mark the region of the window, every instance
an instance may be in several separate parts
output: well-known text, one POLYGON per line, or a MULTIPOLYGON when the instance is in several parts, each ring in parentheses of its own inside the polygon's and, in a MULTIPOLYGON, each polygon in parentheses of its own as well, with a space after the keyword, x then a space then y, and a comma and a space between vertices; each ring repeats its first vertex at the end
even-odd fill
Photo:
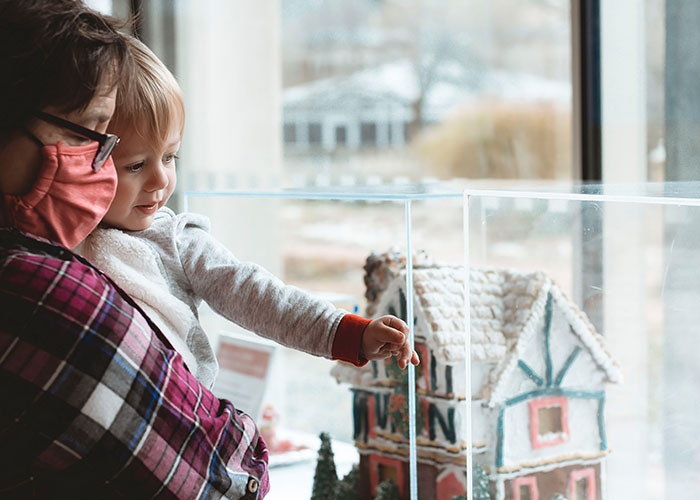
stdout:
MULTIPOLYGON (((350 174, 391 179, 398 176, 416 181, 423 178, 512 178, 565 179, 572 177, 572 96, 571 3, 566 0, 503 0, 455 2, 348 0, 313 2, 282 0, 279 5, 282 89, 280 97, 283 120, 304 109, 319 122, 352 124, 345 142, 338 137, 333 144, 334 127, 324 129, 323 150, 316 147, 284 150, 285 172, 313 171, 315 160, 321 157, 330 176, 350 174), (343 155, 327 155, 335 148, 345 149, 343 155), (362 155, 361 161, 347 162, 354 154, 362 155)), ((310 174, 306 182, 315 184, 310 174)))
POLYGON ((520 500, 531 500, 531 489, 529 485, 521 485, 519 486, 520 496, 520 500))
POLYGON ((285 123, 283 127, 283 138, 285 144, 294 144, 297 140, 296 127, 294 123, 285 123))
POLYGON ((575 491, 573 497, 576 498, 586 498, 589 490, 588 486, 588 482, 586 478, 582 478, 575 482, 575 491))
POLYGON ((372 495, 376 495, 376 491, 379 484, 388 479, 392 480, 398 487, 400 495, 403 497, 405 493, 404 488, 404 473, 403 464, 400 460, 371 454, 369 457, 370 467, 370 487, 372 495))
POLYGON ((308 127, 308 141, 310 146, 319 146, 322 141, 322 129, 320 123, 310 123, 308 127))
POLYGON ((368 122, 363 122, 360 127, 361 143, 362 146, 376 146, 377 133, 376 124, 368 122))
POLYGON ((388 127, 388 140, 391 145, 396 146, 402 146, 406 144, 407 122, 399 122, 397 123, 390 123, 388 127))
POLYGON ((538 435, 543 436, 554 433, 560 433, 563 431, 562 426, 561 407, 557 406, 552 406, 550 407, 542 407, 538 409, 538 435))
POLYGON ((335 140, 336 146, 347 146, 347 128, 344 126, 336 126, 335 131, 335 140))
POLYGON ((396 467, 382 464, 378 464, 378 476, 379 484, 387 480, 390 480, 397 484, 397 477, 398 475, 396 467))
POLYGON ((596 500, 596 490, 595 471, 593 467, 587 467, 589 468, 580 469, 572 472, 570 476, 569 485, 569 500, 596 500))
POLYGON ((516 478, 513 481, 513 500, 539 500, 536 477, 532 476, 516 478))
POLYGON ((569 440, 568 415, 568 400, 564 397, 549 397, 534 400, 530 402, 530 420, 531 442, 533 448, 538 448, 557 445, 569 440))

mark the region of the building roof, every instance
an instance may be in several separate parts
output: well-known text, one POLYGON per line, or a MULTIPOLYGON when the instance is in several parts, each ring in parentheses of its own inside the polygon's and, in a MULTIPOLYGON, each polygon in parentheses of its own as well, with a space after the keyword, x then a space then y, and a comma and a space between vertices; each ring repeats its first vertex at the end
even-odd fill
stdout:
MULTIPOLYGON (((500 71, 485 72, 446 59, 434 68, 434 82, 422 97, 426 117, 437 120, 467 104, 487 97, 521 101, 532 101, 543 100, 568 104, 571 97, 571 86, 569 82, 548 79, 529 74, 500 71)), ((421 86, 417 62, 407 59, 400 59, 360 70, 348 75, 325 78, 286 88, 283 93, 283 104, 286 110, 309 107, 316 109, 330 106, 336 110, 345 108, 356 109, 360 101, 369 105, 373 103, 395 103, 410 107, 412 103, 421 97, 421 86)))

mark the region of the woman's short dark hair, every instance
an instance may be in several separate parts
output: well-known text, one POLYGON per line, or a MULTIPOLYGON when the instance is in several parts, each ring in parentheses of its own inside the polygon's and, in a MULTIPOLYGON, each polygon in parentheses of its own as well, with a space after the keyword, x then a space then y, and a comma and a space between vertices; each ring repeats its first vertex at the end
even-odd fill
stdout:
POLYGON ((33 110, 53 105, 65 113, 86 108, 104 77, 109 77, 108 82, 119 87, 119 92, 128 88, 133 66, 130 51, 123 35, 118 31, 127 27, 127 23, 100 14, 86 7, 81 0, 0 0, 0 139, 24 124, 33 110))

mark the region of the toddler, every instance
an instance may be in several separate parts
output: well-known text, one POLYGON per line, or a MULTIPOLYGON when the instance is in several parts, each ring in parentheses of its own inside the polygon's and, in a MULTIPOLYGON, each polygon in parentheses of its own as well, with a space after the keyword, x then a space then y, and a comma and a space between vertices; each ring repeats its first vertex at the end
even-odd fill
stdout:
POLYGON ((418 364, 418 355, 408 346, 408 325, 394 316, 385 316, 372 321, 348 313, 282 282, 260 266, 238 260, 209 234, 209 222, 205 217, 190 213, 176 214, 165 205, 176 185, 175 163, 184 127, 185 110, 181 91, 173 76, 156 56, 140 41, 131 39, 137 67, 136 83, 129 93, 119 93, 109 131, 122 139, 112 154, 119 178, 116 195, 102 223, 76 250, 95 264, 133 297, 160 328, 198 380, 211 389, 219 369, 212 347, 198 319, 197 309, 203 299, 217 313, 245 328, 284 345, 312 354, 362 365, 365 361, 396 356, 401 369, 409 363, 418 364))

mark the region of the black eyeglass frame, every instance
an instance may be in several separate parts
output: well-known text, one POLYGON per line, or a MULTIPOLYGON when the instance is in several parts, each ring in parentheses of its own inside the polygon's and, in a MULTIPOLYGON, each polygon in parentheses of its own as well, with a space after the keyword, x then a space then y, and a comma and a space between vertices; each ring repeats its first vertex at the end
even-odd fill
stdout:
POLYGON ((119 143, 120 138, 114 134, 103 134, 61 118, 42 111, 34 111, 33 115, 38 118, 47 122, 69 130, 84 137, 98 142, 99 146, 92 163, 92 167, 95 172, 99 171, 104 163, 110 155, 114 148, 119 143))

